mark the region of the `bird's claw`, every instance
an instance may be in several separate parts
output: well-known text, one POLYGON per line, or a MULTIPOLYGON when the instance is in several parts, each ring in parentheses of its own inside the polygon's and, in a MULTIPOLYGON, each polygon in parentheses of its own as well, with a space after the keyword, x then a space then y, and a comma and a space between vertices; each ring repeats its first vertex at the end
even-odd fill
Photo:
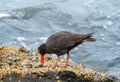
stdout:
POLYGON ((52 69, 55 69, 56 67, 56 65, 54 65, 53 64, 52 69))
POLYGON ((66 65, 63 65, 59 67, 63 68, 66 68, 68 66, 66 65))

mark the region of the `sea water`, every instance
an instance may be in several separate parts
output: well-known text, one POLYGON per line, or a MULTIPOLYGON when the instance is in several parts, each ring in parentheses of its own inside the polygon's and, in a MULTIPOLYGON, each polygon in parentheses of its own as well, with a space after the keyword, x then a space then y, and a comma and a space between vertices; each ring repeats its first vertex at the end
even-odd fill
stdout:
POLYGON ((86 65, 89 69, 94 67, 99 71, 104 71, 119 78, 120 76, 120 0, 1 0, 0 3, 0 45, 14 46, 18 47, 22 45, 31 50, 37 50, 38 46, 46 41, 47 38, 52 34, 59 31, 69 31, 77 33, 85 33, 96 32, 93 36, 97 39, 96 42, 92 42, 84 43, 81 45, 75 48, 70 52, 71 56, 71 60, 77 63, 86 65))

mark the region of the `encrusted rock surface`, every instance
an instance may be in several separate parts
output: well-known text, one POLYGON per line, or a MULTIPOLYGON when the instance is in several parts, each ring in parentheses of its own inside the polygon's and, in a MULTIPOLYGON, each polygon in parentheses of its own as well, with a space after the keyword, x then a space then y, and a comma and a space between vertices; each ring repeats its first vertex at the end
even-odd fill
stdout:
MULTIPOLYGON (((76 64, 72 62, 69 62, 69 66, 66 68, 62 68, 58 66, 57 65, 56 69, 52 69, 52 65, 55 60, 55 59, 47 55, 45 57, 46 62, 44 67, 41 66, 39 62, 39 56, 37 52, 35 51, 30 51, 23 47, 23 46, 19 48, 15 47, 5 46, 0 46, 0 82, 114 82, 114 80, 113 78, 108 76, 109 75, 103 72, 99 72, 95 69, 86 69, 86 67, 81 64, 76 64)), ((64 63, 66 61, 63 59, 62 58, 60 64, 64 63)))

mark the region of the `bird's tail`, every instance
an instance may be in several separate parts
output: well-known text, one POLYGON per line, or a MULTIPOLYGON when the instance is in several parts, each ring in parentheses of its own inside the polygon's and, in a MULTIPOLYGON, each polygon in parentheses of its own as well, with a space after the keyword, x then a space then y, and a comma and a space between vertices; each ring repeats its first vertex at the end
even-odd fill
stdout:
POLYGON ((92 42, 97 40, 94 38, 92 38, 92 34, 94 34, 94 32, 86 34, 87 37, 84 39, 84 42, 88 41, 92 42))

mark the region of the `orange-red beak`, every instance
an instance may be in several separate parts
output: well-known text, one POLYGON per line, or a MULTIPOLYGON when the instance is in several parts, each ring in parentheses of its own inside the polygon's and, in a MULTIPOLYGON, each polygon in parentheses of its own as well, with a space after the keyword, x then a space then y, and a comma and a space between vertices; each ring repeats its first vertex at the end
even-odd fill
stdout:
POLYGON ((44 65, 44 55, 42 53, 40 56, 40 61, 41 65, 44 65))

